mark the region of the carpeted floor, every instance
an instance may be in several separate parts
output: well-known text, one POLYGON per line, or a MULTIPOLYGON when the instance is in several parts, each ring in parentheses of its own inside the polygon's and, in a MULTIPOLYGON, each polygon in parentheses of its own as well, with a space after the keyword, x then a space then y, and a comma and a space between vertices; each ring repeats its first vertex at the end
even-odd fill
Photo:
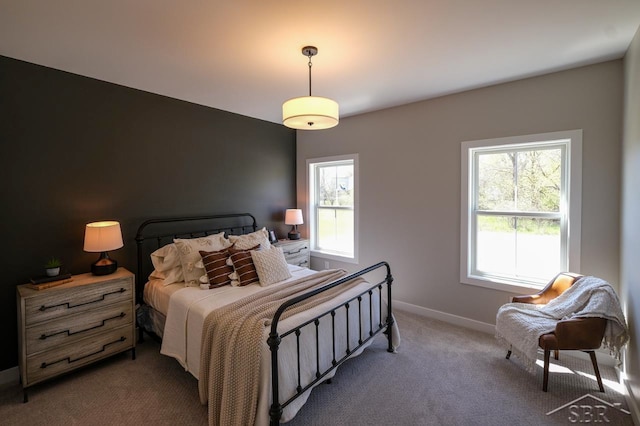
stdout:
MULTIPOLYGON (((315 389, 306 404, 289 425, 562 425, 587 422, 632 425, 632 417, 624 411, 628 409, 612 368, 600 365, 606 392, 598 392, 590 361, 564 355, 553 367, 547 394, 541 391, 542 367, 533 376, 523 370, 517 359, 506 360, 503 348, 498 347, 493 336, 403 312, 397 312, 396 317, 401 331, 402 343, 397 354, 386 353, 386 342, 382 336, 359 357, 344 364, 330 384, 324 384, 315 389)), ((0 389, 0 424, 15 425, 207 425, 207 409, 199 403, 197 381, 174 360, 159 354, 159 344, 148 339, 137 348, 137 359, 132 361, 129 354, 122 354, 64 377, 36 386, 29 391, 30 401, 23 405, 21 388, 17 385, 0 389)))

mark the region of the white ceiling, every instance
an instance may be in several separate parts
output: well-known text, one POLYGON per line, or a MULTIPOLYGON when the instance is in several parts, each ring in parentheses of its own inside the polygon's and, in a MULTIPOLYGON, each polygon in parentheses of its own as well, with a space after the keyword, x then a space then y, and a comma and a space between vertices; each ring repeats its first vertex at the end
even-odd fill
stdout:
POLYGON ((273 122, 281 122, 281 105, 287 98, 308 95, 308 59, 299 52, 307 43, 317 46, 320 52, 313 60, 313 94, 338 100, 342 117, 498 83, 622 57, 640 24, 640 0, 317 0, 233 0, 229 1, 199 0, 0 0, 0 54, 34 63, 273 122))

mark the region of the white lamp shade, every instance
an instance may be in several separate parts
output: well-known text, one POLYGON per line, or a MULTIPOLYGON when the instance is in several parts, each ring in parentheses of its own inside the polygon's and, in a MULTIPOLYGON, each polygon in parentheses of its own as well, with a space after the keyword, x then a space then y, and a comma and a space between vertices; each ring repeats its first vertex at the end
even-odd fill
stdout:
POLYGON ((288 225, 295 225, 304 224, 303 220, 302 211, 301 209, 287 209, 285 215, 285 224, 288 225))
POLYGON ((123 244, 121 229, 119 222, 115 221, 103 221, 99 222, 94 222, 86 225, 84 241, 84 251, 89 252, 104 252, 121 248, 123 244))
POLYGON ((339 108, 338 103, 328 98, 312 96, 305 96, 288 100, 283 105, 283 124, 288 127, 303 130, 320 130, 335 127, 339 122, 339 108))

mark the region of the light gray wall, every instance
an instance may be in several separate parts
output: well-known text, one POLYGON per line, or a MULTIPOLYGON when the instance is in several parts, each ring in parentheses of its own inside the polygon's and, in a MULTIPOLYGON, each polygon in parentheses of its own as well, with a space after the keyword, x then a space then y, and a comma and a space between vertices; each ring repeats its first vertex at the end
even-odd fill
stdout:
POLYGON ((625 356, 625 364, 624 368, 628 378, 629 391, 636 402, 636 420, 640 419, 640 360, 640 296, 640 140, 640 31, 639 29, 624 59, 625 85, 624 110, 623 157, 621 256, 621 296, 626 312, 631 338, 625 356))
MULTIPOLYGON (((306 159, 358 152, 360 164, 360 265, 333 263, 329 266, 354 270, 381 260, 389 260, 394 276, 394 299, 494 325, 496 310, 511 297, 509 293, 461 284, 459 278, 460 222, 460 145, 462 141, 576 129, 583 129, 583 170, 582 273, 600 276, 617 286, 619 277, 619 240, 622 91, 623 77, 621 59, 604 63, 498 85, 343 119, 337 128, 315 132, 299 131, 297 137, 297 185, 298 205, 306 211, 306 159)), ((311 266, 320 269, 325 264, 316 260, 311 266)))

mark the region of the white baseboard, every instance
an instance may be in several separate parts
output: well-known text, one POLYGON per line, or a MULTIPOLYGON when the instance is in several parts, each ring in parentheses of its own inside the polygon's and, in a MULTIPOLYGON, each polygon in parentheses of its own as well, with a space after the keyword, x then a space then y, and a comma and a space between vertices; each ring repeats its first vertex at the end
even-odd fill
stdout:
POLYGON ((494 325, 447 313, 415 305, 405 302, 393 300, 394 308, 395 308, 422 316, 438 320, 493 335, 495 332, 495 327, 494 325))
POLYGON ((14 367, 0 371, 0 387, 7 385, 12 385, 19 382, 19 370, 18 365, 14 367))
MULTIPOLYGON (((405 302, 393 300, 394 308, 422 316, 482 332, 493 335, 495 334, 495 325, 443 312, 415 305, 405 302)), ((599 349, 596 352, 598 363, 609 366, 616 366, 617 362, 609 353, 607 350, 599 349)), ((582 359, 590 361, 589 355, 581 351, 562 351, 562 353, 582 359)))

